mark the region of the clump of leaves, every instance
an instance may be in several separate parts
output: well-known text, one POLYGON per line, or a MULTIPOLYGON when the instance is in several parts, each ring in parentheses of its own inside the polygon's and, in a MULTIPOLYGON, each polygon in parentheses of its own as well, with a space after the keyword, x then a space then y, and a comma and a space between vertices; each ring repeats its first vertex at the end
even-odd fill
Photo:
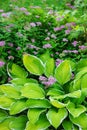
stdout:
POLYGON ((54 60, 45 54, 43 55, 39 58, 35 56, 28 54, 24 54, 23 57, 23 63, 27 71, 19 66, 15 64, 13 64, 11 69, 8 68, 9 75, 10 75, 12 79, 9 83, 0 85, 0 128, 8 130, 14 129, 15 130, 43 130, 56 129, 61 130, 59 129, 70 130, 75 129, 79 130, 80 128, 83 130, 83 129, 87 129, 87 112, 86 114, 87 108, 87 84, 87 64, 87 60, 82 60, 80 61, 76 64, 71 61, 67 60, 64 61, 56 67, 55 68, 54 60), (56 79, 54 83, 50 85, 47 86, 42 83, 38 80, 40 76, 44 75, 47 79, 51 76, 55 78, 56 79), (35 75, 35 79, 28 76, 28 70, 31 75, 35 75), (72 78, 72 73, 76 74, 75 75, 73 79, 72 78))

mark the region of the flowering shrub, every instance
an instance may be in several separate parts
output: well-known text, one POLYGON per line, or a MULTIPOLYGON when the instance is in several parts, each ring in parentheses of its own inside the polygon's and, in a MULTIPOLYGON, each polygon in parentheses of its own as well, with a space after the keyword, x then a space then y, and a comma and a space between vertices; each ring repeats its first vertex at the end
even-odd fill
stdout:
POLYGON ((23 63, 27 71, 23 68, 22 68, 18 65, 14 64, 9 69, 9 65, 8 68, 8 73, 10 77, 11 75, 12 81, 11 79, 9 83, 0 85, 0 128, 3 129, 11 129, 18 130, 16 129, 27 130, 34 130, 45 129, 52 130, 56 129, 60 130, 65 129, 63 130, 82 129, 87 129, 87 112, 86 114, 87 108, 86 110, 87 105, 86 101, 87 95, 87 85, 86 81, 87 77, 87 59, 85 60, 81 60, 76 64, 70 60, 66 60, 61 63, 56 68, 54 64, 54 59, 48 56, 44 55, 43 55, 39 58, 35 56, 28 54, 24 54, 23 57, 23 63), (30 76, 28 76, 28 71, 30 74, 30 76))

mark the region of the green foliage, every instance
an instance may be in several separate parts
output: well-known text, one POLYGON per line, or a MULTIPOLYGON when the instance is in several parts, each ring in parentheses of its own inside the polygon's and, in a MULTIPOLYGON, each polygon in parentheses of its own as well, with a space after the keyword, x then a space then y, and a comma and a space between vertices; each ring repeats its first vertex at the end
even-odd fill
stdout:
MULTIPOLYGON (((54 72, 48 74, 50 74, 48 77, 47 73, 49 72, 49 67, 45 66, 48 58, 50 62, 50 56, 46 57, 45 58, 45 54, 40 57, 45 60, 42 61, 40 58, 36 58, 38 57, 32 55, 28 58, 29 62, 24 61, 25 56, 24 54, 23 56, 24 66, 30 73, 34 67, 35 73, 31 72, 33 73, 27 77, 26 78, 25 72, 28 73, 23 69, 21 67, 21 70, 23 70, 25 76, 23 77, 19 77, 17 76, 21 74, 20 68, 15 71, 12 81, 10 81, 10 83, 0 85, 0 128, 8 130, 14 129, 15 130, 28 130, 51 129, 58 129, 71 130, 73 129, 78 130, 80 126, 83 129, 87 129, 87 123, 86 125, 87 117, 87 113, 86 115, 87 107, 86 99, 87 97, 87 85, 86 87, 87 81, 87 66, 83 63, 86 63, 85 59, 80 62, 76 63, 76 64, 71 61, 67 60, 63 61, 58 67, 53 66, 54 72), (38 80, 42 74, 44 74, 46 80, 51 78, 49 77, 51 76, 56 77, 55 82, 54 82, 52 77, 51 81, 47 80, 52 83, 50 85, 43 84, 44 80, 38 80), (41 62, 43 62, 44 70, 43 68, 43 73, 39 73, 41 75, 37 75, 38 72, 42 72, 39 66, 41 65, 42 66, 41 62), (33 75, 37 77, 37 80, 30 77, 33 76, 33 75), (74 78, 71 77, 72 72, 75 74, 74 78), (35 60, 35 62, 39 64, 34 64, 31 59, 35 60), (25 66, 29 66, 29 69, 25 66), (32 69, 30 66, 32 65, 32 69), (17 75, 16 73, 17 70, 17 75)), ((52 65, 54 61, 52 58, 52 65)), ((27 53, 26 55, 29 56, 27 53)), ((12 72, 11 69, 10 72, 12 72)))

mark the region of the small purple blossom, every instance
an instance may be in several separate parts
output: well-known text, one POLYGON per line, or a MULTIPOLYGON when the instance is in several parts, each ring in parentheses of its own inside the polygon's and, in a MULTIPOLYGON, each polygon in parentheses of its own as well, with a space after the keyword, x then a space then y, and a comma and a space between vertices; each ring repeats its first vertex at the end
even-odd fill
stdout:
POLYGON ((65 34, 70 34, 70 30, 65 30, 65 34))
POLYGON ((14 57, 12 56, 8 56, 9 61, 10 60, 14 60, 14 57))
POLYGON ((28 10, 24 7, 21 7, 20 9, 21 11, 25 11, 28 10))
POLYGON ((45 40, 48 41, 50 40, 50 37, 46 37, 45 40))
POLYGON ((55 27, 54 29, 55 33, 56 31, 60 31, 61 29, 61 27, 55 27))
POLYGON ((6 64, 5 63, 4 61, 0 61, 0 67, 2 67, 6 64))
POLYGON ((36 42, 35 41, 35 39, 31 39, 32 43, 36 42))
POLYGON ((79 51, 75 50, 70 51, 75 54, 78 54, 78 52, 79 51))
POLYGON ((59 17, 55 19, 58 21, 60 21, 62 19, 59 17))
POLYGON ((5 41, 0 41, 0 46, 4 46, 5 45, 5 41))
POLYGON ((46 81, 48 79, 44 76, 40 76, 39 79, 41 81, 46 81))
POLYGON ((64 38, 63 39, 62 41, 64 42, 68 42, 68 39, 64 38))
POLYGON ((9 43, 7 44, 11 47, 13 47, 13 43, 9 43))
POLYGON ((60 28, 63 29, 66 27, 63 25, 61 25, 60 28))
POLYGON ((72 44, 75 48, 78 42, 76 41, 75 40, 72 44))
POLYGON ((2 13, 1 16, 4 17, 8 17, 8 15, 6 13, 2 13))
POLYGON ((36 24, 33 22, 31 22, 30 25, 32 27, 36 27, 36 24))
POLYGON ((51 44, 48 43, 48 44, 43 45, 43 48, 52 48, 51 44))
POLYGON ((87 49, 87 46, 81 45, 83 46, 79 46, 79 49, 83 50, 87 49))
POLYGON ((16 33, 18 37, 23 37, 23 34, 19 32, 16 33))
POLYGON ((36 22, 37 26, 41 26, 43 24, 40 22, 36 22))
POLYGON ((1 9, 0 12, 1 13, 5 11, 1 9))
POLYGON ((37 15, 34 17, 38 18, 41 17, 37 15))
POLYGON ((56 66, 58 66, 63 60, 60 59, 56 59, 56 66))
POLYGON ((21 50, 21 47, 18 46, 16 49, 17 50, 21 50))
POLYGON ((54 33, 53 35, 52 33, 51 38, 57 39, 55 38, 57 38, 54 33))

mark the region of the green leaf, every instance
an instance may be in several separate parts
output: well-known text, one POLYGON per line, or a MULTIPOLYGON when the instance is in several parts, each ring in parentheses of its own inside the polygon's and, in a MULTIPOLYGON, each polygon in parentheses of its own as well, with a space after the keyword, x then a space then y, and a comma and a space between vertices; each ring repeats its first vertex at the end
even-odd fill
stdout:
POLYGON ((46 112, 46 109, 42 109, 38 108, 40 109, 34 108, 33 109, 29 109, 28 112, 27 116, 28 116, 29 121, 33 124, 35 124, 39 119, 40 114, 44 112, 45 110, 46 112))
POLYGON ((18 117, 17 117, 12 121, 11 122, 9 126, 11 130, 24 130, 26 126, 27 121, 27 117, 23 115, 22 115, 18 117))
POLYGON ((57 100, 55 100, 52 98, 50 98, 50 102, 54 107, 59 108, 63 108, 67 106, 68 104, 67 102, 66 104, 61 102, 57 100))
POLYGON ((86 130, 87 128, 87 113, 82 113, 81 115, 75 118, 71 115, 70 114, 70 119, 72 122, 73 123, 78 126, 81 127, 81 128, 86 130))
POLYGON ((28 99, 26 103, 27 107, 30 108, 50 108, 51 106, 50 102, 48 101, 50 100, 44 99, 28 99))
POLYGON ((65 130, 74 130, 73 127, 73 126, 72 122, 68 121, 69 120, 64 120, 62 124, 64 129, 65 130))
POLYGON ((22 95, 23 96, 28 98, 41 99, 45 98, 45 93, 43 89, 38 85, 40 84, 32 83, 28 83, 26 84, 25 84, 21 91, 22 95))
POLYGON ((79 61, 78 62, 76 66, 76 70, 79 71, 84 67, 87 67, 87 59, 82 59, 79 61))
POLYGON ((14 115, 19 113, 25 110, 26 108, 27 110, 26 104, 26 100, 22 99, 23 100, 19 100, 13 103, 10 107, 10 115, 14 115))
POLYGON ((56 129, 58 128, 63 121, 67 116, 68 114, 66 109, 64 108, 60 108, 62 109, 50 109, 47 114, 47 118, 52 126, 56 129))
POLYGON ((53 88, 51 89, 47 92, 47 96, 56 96, 63 95, 65 93, 62 91, 57 89, 57 88, 53 88))
POLYGON ((73 87, 73 91, 80 90, 81 88, 81 79, 77 79, 79 80, 74 80, 74 83, 72 87, 73 87))
POLYGON ((26 69, 31 73, 37 75, 42 75, 44 72, 44 66, 41 60, 35 56, 28 54, 24 54, 23 57, 23 63, 26 69))
POLYGON ((63 84, 67 83, 70 79, 72 74, 71 72, 71 68, 69 62, 66 60, 60 64, 55 70, 55 77, 59 83, 63 85, 63 84))
POLYGON ((68 110, 71 115, 75 118, 75 117, 79 117, 82 113, 86 111, 86 109, 83 105, 79 105, 75 106, 75 104, 71 102, 70 102, 67 107, 68 110))
POLYGON ((49 51, 45 51, 47 52, 41 55, 40 56, 41 61, 44 63, 46 63, 46 62, 50 57, 49 51))
POLYGON ((5 111, 1 109, 0 110, 0 122, 1 122, 7 118, 8 118, 8 113, 5 111))
POLYGON ((26 72, 23 68, 16 64, 12 64, 12 69, 10 71, 8 68, 8 73, 10 77, 15 78, 26 78, 28 75, 27 70, 26 72))
POLYGON ((33 124, 30 122, 27 123, 25 130, 47 130, 47 129, 50 125, 50 124, 47 119, 45 115, 41 115, 38 121, 34 124, 33 124))
POLYGON ((14 117, 9 117, 2 122, 0 122, 0 130, 10 130, 9 126, 11 122, 12 121, 16 118, 14 117))
POLYGON ((3 96, 0 97, 0 108, 2 108, 8 110, 10 109, 10 106, 13 105, 11 104, 15 102, 15 100, 7 97, 3 95, 3 96))
POLYGON ((45 67, 45 75, 48 76, 46 77, 53 76, 54 70, 55 65, 54 60, 53 58, 49 58, 46 62, 45 67))
POLYGON ((80 79, 83 75, 87 73, 87 67, 83 67, 85 68, 81 69, 81 71, 80 71, 76 74, 75 79, 76 80, 80 79))
POLYGON ((25 78, 15 78, 9 82, 11 82, 11 83, 18 86, 19 87, 18 85, 23 85, 27 83, 37 83, 37 80, 30 78, 31 79, 25 78))
POLYGON ((21 97, 21 93, 19 91, 15 89, 13 85, 9 84, 3 84, 5 85, 1 85, 0 88, 5 95, 11 98, 18 99, 22 98, 21 97))
POLYGON ((87 87, 87 74, 85 74, 81 79, 81 89, 86 89, 87 87))

